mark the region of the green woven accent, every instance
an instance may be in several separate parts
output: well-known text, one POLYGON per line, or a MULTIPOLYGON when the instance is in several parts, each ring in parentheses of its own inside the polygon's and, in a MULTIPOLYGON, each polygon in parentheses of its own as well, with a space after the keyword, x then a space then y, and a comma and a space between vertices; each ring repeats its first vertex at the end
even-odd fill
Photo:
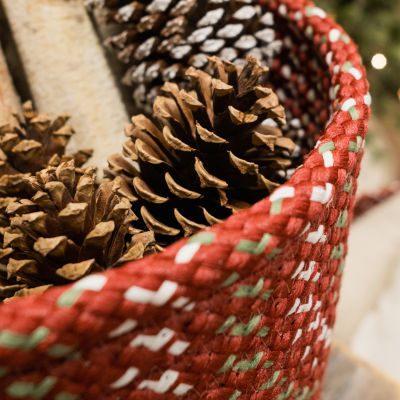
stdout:
POLYGON ((258 244, 257 248, 255 250, 255 254, 258 255, 262 253, 265 249, 269 243, 272 237, 270 234, 264 234, 262 239, 261 240, 258 244))
POLYGON ((343 260, 340 265, 338 270, 337 273, 338 276, 342 275, 343 272, 345 267, 345 261, 343 260))
POLYGON ((49 356, 54 357, 62 357, 66 356, 70 354, 74 351, 74 348, 73 347, 60 344, 56 344, 49 348, 47 352, 49 356))
POLYGON ((283 199, 280 199, 273 202, 272 202, 270 210, 270 214, 273 215, 279 214, 281 211, 283 199))
POLYGON ((321 145, 318 150, 320 154, 322 154, 328 151, 332 151, 335 150, 335 146, 334 142, 328 142, 321 145))
POLYGON ((305 10, 305 15, 309 17, 313 15, 313 13, 314 7, 312 6, 307 6, 305 10))
POLYGON ((263 300, 268 300, 271 295, 273 291, 274 290, 270 289, 266 291, 259 297, 263 300))
POLYGON ((330 286, 332 287, 333 286, 335 282, 335 278, 337 277, 333 276, 332 276, 330 280, 330 286))
POLYGON ((344 187, 343 192, 350 193, 352 186, 352 182, 350 179, 349 183, 348 181, 344 187))
POLYGON ((341 36, 340 34, 340 39, 347 44, 350 43, 350 39, 351 40, 349 36, 344 34, 342 34, 341 36))
POLYGON ((327 42, 327 38, 326 35, 322 35, 320 38, 320 43, 322 43, 322 44, 327 42))
POLYGON ((54 377, 46 377, 40 384, 36 385, 30 382, 16 382, 12 384, 6 388, 6 392, 9 396, 17 398, 24 398, 29 397, 35 399, 40 399, 46 396, 52 389, 55 385, 58 380, 54 377))
POLYGON ((224 373, 231 368, 234 363, 236 359, 236 355, 231 354, 225 362, 223 366, 216 372, 220 373, 224 373))
POLYGON ((258 255, 262 253, 265 249, 270 241, 272 236, 269 234, 264 234, 264 235, 260 242, 256 242, 247 240, 240 240, 239 244, 236 246, 234 250, 249 253, 254 255, 258 255))
POLYGON ((261 386, 260 386, 258 390, 260 391, 265 390, 272 388, 275 384, 280 374, 280 372, 278 369, 269 380, 261 386))
POLYGON ((233 336, 246 336, 250 334, 255 328, 259 323, 261 319, 261 315, 257 315, 252 318, 247 324, 238 324, 233 327, 231 333, 229 333, 233 336))
POLYGON ((316 94, 314 89, 310 89, 307 94, 308 99, 311 101, 315 101, 316 97, 316 94))
POLYGON ((268 254, 266 258, 269 260, 273 259, 279 255, 282 251, 282 249, 278 248, 276 248, 272 250, 271 253, 268 254))
POLYGON ((239 362, 233 367, 233 371, 241 371, 245 372, 249 370, 250 369, 256 369, 261 360, 262 356, 263 356, 263 352, 257 352, 251 360, 244 360, 239 362))
MULTIPOLYGON (((361 140, 362 140, 360 136, 357 136, 357 142, 350 142, 349 145, 349 151, 357 153, 359 152, 361 145, 361 140)), ((350 110, 349 111, 350 113, 350 110)))
POLYGON ((11 348, 15 348, 27 350, 31 350, 41 343, 50 333, 48 329, 44 327, 38 327, 30 336, 18 334, 5 330, 0 332, 0 346, 11 348))
POLYGON ((34 348, 47 338, 47 337, 50 333, 49 329, 45 327, 38 327, 31 335, 28 340, 26 344, 26 348, 29 350, 34 348))
POLYGON ((60 307, 71 307, 82 293, 84 291, 81 289, 77 289, 71 288, 63 293, 58 299, 56 304, 60 307))
POLYGON ((215 237, 215 233, 209 232, 204 232, 196 234, 189 238, 188 243, 196 243, 204 245, 210 245, 213 241, 215 237))
POLYGON ((307 26, 306 30, 305 31, 307 37, 311 39, 313 38, 314 34, 313 27, 311 26, 307 26))
POLYGON ((238 289, 233 295, 234 297, 238 297, 240 298, 245 297, 249 297, 253 298, 257 296, 260 291, 262 290, 264 282, 264 279, 260 278, 255 286, 247 285, 243 285, 240 287, 238 289))
POLYGON ((229 316, 226 320, 216 332, 216 334, 220 334, 225 332, 227 330, 233 325, 236 320, 236 317, 234 316, 229 316))
POLYGON ((52 389, 55 385, 57 381, 57 378, 53 377, 46 377, 40 384, 36 386, 32 394, 32 398, 40 399, 47 395, 52 389))
POLYGON ((0 366, 0 378, 4 377, 8 372, 8 368, 6 367, 4 367, 0 366))
POLYGON ((278 386, 282 386, 287 380, 288 379, 284 377, 284 378, 281 379, 278 385, 278 386))
POLYGON ((270 328, 266 326, 264 326, 257 334, 256 336, 259 337, 264 337, 268 335, 270 328))
POLYGON ((347 210, 340 212, 336 225, 337 228, 344 228, 346 226, 347 222, 348 214, 347 210))
POLYGON ((337 98, 337 95, 339 91, 340 87, 339 83, 338 85, 335 86, 333 90, 333 95, 334 93, 335 98, 337 98))
POLYGON ((27 397, 31 395, 35 387, 32 383, 23 383, 19 382, 21 383, 14 383, 7 388, 6 389, 6 393, 11 396, 17 398, 22 398, 27 397))
POLYGON ((234 400, 238 399, 241 394, 242 393, 238 390, 234 390, 236 391, 230 396, 229 400, 234 400))
POLYGON ((246 240, 240 240, 239 244, 233 249, 236 251, 243 252, 253 254, 255 254, 255 249, 257 248, 258 244, 257 242, 246 240))
POLYGON ((348 72, 354 67, 352 63, 353 62, 348 61, 343 65, 342 70, 344 72, 348 72))
POLYGON ((350 114, 353 120, 358 120, 360 116, 358 111, 356 107, 354 106, 352 107, 347 111, 350 113, 350 114))
POLYGON ((315 381, 313 389, 308 395, 307 398, 310 398, 314 396, 317 391, 318 391, 320 386, 320 382, 318 380, 316 381, 315 381))
POLYGON ((289 386, 285 392, 280 394, 277 399, 278 400, 284 400, 288 399, 293 389, 294 385, 294 384, 292 381, 289 386))
POLYGON ((233 272, 222 284, 221 287, 223 288, 227 287, 231 285, 235 282, 240 278, 240 276, 237 272, 233 272))
POLYGON ((267 360, 263 365, 262 368, 265 369, 269 368, 274 365, 274 362, 272 361, 267 360))
POLYGON ((82 358, 82 353, 79 351, 77 351, 75 352, 68 357, 68 359, 73 359, 77 360, 82 358))
POLYGON ((296 400, 306 400, 308 397, 309 389, 308 387, 304 387, 301 394, 296 397, 296 400))
POLYGON ((341 242, 338 246, 334 247, 334 248, 331 255, 331 259, 339 259, 343 256, 344 252, 344 247, 342 243, 341 242))
POLYGON ((78 399, 78 395, 68 393, 64 392, 63 392, 59 394, 55 397, 55 400, 76 400, 78 399))

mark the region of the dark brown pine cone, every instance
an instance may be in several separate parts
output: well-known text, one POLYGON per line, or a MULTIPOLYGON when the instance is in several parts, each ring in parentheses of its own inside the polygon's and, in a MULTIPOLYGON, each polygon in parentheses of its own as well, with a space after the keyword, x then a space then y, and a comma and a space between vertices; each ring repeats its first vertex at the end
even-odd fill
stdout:
POLYGON ((123 155, 115 155, 109 159, 109 170, 105 172, 109 177, 122 176, 131 187, 134 213, 141 215, 147 228, 155 232, 158 242, 163 245, 171 242, 183 235, 187 236, 232 214, 265 197, 275 188, 286 180, 286 171, 291 165, 290 154, 295 146, 292 140, 283 136, 279 126, 285 123, 285 112, 273 90, 259 85, 267 70, 257 59, 249 57, 243 69, 215 57, 210 60, 210 66, 214 73, 214 78, 206 72, 190 67, 185 74, 190 78, 192 91, 180 90, 175 83, 165 83, 154 104, 154 117, 151 121, 143 115, 132 117, 132 124, 125 133, 131 138, 125 145, 123 155), (140 172, 136 167, 134 162, 139 162, 140 172))
POLYGON ((28 191, 35 194, 28 198, 15 197, 1 199, 2 212, 7 218, 8 226, 2 228, 3 243, 0 252, 0 299, 44 291, 51 285, 64 284, 78 279, 91 272, 100 271, 137 259, 154 250, 154 237, 152 233, 133 229, 132 222, 138 218, 132 213, 130 201, 118 193, 124 193, 124 182, 120 179, 102 183, 98 188, 95 183, 94 169, 83 170, 75 167, 74 160, 63 162, 57 167, 49 167, 40 171, 34 176, 24 174, 23 179, 28 191))
POLYGON ((65 149, 71 137, 74 133, 73 129, 66 124, 69 118, 68 116, 62 115, 53 120, 47 115, 43 113, 39 113, 34 110, 31 102, 26 102, 23 106, 23 119, 16 115, 16 125, 6 125, 0 127, 0 195, 18 194, 23 188, 22 176, 26 173, 34 173, 50 165, 57 166, 60 162, 74 159, 77 166, 83 165, 91 155, 92 150, 84 150, 72 155, 65 155, 65 149))
POLYGON ((121 32, 106 41, 116 50, 118 59, 127 65, 127 72, 123 81, 134 88, 134 99, 139 110, 151 114, 153 102, 163 82, 167 81, 182 82, 184 78, 184 72, 188 66, 203 69, 207 63, 207 56, 216 55, 225 60, 231 61, 240 66, 244 65, 246 57, 250 54, 260 59, 264 65, 268 64, 281 46, 281 40, 275 40, 273 13, 262 13, 261 7, 256 0, 157 0, 149 1, 139 0, 135 1, 121 0, 87 0, 89 4, 100 4, 105 8, 108 21, 121 25, 121 32))

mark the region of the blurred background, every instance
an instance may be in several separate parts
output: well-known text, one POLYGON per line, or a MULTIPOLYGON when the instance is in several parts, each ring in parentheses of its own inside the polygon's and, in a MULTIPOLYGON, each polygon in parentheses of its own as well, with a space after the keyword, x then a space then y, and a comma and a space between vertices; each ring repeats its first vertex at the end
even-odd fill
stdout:
MULTIPOLYGON (((357 219, 352 228, 342 294, 336 331, 336 340, 349 346, 353 352, 367 360, 393 378, 400 381, 400 194, 395 194, 357 219)), ((317 4, 337 20, 357 43, 368 73, 373 101, 373 113, 360 180, 358 196, 378 192, 400 179, 400 0, 316 0, 317 4)))

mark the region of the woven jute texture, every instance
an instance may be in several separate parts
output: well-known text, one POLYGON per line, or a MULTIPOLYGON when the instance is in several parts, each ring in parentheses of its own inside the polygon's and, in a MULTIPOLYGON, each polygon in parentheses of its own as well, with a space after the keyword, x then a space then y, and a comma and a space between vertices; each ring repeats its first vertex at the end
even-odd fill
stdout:
POLYGON ((303 127, 305 135, 317 140, 313 150, 287 183, 279 188, 267 199, 215 226, 169 247, 164 252, 103 274, 92 275, 70 286, 56 288, 44 293, 0 306, 0 399, 112 400, 177 399, 278 399, 319 399, 321 384, 327 364, 350 222, 353 216, 354 198, 369 114, 370 99, 365 72, 355 46, 342 29, 311 3, 299 0, 262 1, 263 11, 271 11, 276 19, 276 37, 282 40, 282 53, 273 66, 274 80, 293 124, 303 127))

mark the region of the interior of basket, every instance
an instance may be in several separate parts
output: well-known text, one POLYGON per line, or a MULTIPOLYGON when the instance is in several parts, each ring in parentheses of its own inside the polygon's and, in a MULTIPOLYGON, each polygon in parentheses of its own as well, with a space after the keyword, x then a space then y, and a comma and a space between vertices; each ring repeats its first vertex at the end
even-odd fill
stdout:
MULTIPOLYGON (((330 116, 331 106, 331 101, 329 97, 330 81, 330 73, 325 61, 316 48, 314 43, 307 37, 306 33, 299 30, 295 23, 276 13, 274 17, 275 25, 275 40, 271 45, 276 46, 278 50, 270 66, 271 71, 269 80, 285 108, 288 124, 287 129, 296 132, 293 139, 297 144, 294 167, 299 166, 308 152, 312 150, 323 133, 330 116)), ((268 13, 268 7, 264 6, 268 13)))

